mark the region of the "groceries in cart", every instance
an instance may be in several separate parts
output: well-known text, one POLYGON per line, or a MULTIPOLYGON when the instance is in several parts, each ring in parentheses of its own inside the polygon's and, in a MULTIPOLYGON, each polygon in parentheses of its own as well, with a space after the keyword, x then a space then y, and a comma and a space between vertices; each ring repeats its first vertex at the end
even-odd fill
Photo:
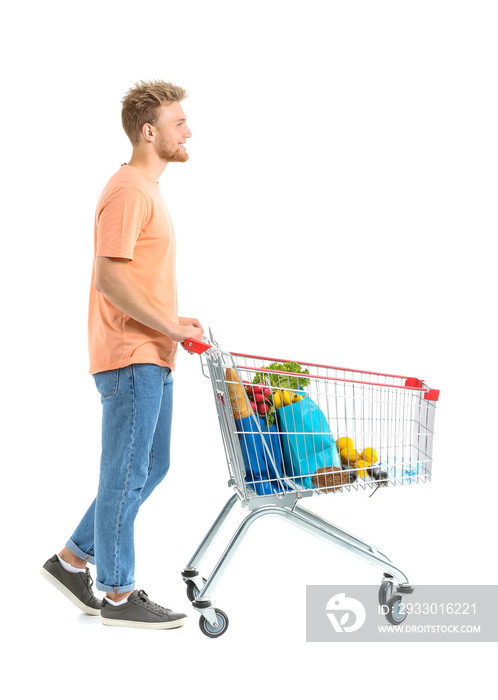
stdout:
POLYGON ((387 485, 388 473, 377 464, 379 458, 377 450, 371 447, 366 447, 361 451, 356 449, 354 440, 349 437, 340 437, 336 442, 336 446, 339 452, 342 464, 347 466, 349 473, 349 482, 352 483, 359 477, 364 478, 370 477, 379 483, 379 485, 387 485))
MULTIPOLYGON (((308 393, 309 371, 295 362, 275 362, 255 369, 251 374, 252 381, 241 380, 236 369, 226 368, 227 384, 245 469, 245 483, 259 495, 283 493, 289 490, 316 490, 327 493, 356 482, 358 478, 387 485, 389 478, 398 474, 401 467, 405 483, 414 479, 416 473, 412 467, 379 463, 379 453, 376 447, 355 445, 355 438, 342 435, 336 439, 330 428, 328 420, 324 412, 308 393)), ((320 401, 319 392, 313 395, 320 401)))
POLYGON ((338 469, 342 469, 340 460, 333 437, 324 414, 313 400, 307 396, 299 402, 277 410, 277 419, 281 434, 286 475, 294 479, 296 484, 305 488, 313 488, 311 476, 320 469, 334 467, 338 469))
POLYGON ((391 455, 387 455, 385 461, 379 462, 378 467, 380 467, 385 478, 396 479, 406 484, 417 483, 418 480, 426 474, 426 469, 422 460, 416 459, 412 459, 401 456, 391 455))
POLYGON ((297 363, 273 364, 256 373, 252 383, 240 382, 235 370, 227 367, 226 376, 230 398, 246 472, 245 481, 259 495, 285 492, 296 487, 334 489, 348 482, 347 473, 343 472, 339 455, 325 416, 316 403, 303 390, 309 382, 306 378, 272 373, 275 372, 300 372, 301 368, 297 363))
POLYGON ((255 404, 249 397, 239 381, 236 371, 230 368, 226 368, 226 376, 228 391, 246 472, 245 480, 255 491, 259 495, 266 495, 281 492, 287 489, 282 480, 281 464, 282 460, 282 453, 280 441, 275 424, 268 425, 267 410, 263 416, 255 414, 253 408, 255 404))
POLYGON ((347 474, 343 472, 338 452, 327 420, 323 412, 305 390, 311 382, 305 375, 309 374, 309 370, 305 370, 296 362, 281 363, 275 362, 261 368, 255 375, 254 382, 269 384, 273 389, 276 418, 282 445, 284 476, 292 481, 293 488, 322 488, 333 490, 348 482, 347 474))

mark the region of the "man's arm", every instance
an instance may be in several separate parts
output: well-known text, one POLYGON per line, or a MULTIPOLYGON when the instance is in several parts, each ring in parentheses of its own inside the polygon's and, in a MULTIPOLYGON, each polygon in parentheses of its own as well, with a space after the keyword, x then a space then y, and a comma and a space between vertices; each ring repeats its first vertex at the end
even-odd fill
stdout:
POLYGON ((177 323, 165 315, 163 311, 151 304, 149 300, 135 287, 128 273, 128 258, 113 258, 97 256, 95 267, 95 289, 108 299, 113 306, 137 321, 163 334, 180 343, 191 337, 202 341, 202 329, 189 323, 185 324, 177 323))

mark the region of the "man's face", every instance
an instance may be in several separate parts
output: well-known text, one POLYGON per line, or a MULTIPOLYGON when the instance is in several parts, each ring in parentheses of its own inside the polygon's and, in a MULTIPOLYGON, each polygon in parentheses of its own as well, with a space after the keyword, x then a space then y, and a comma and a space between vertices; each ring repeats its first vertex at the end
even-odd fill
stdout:
POLYGON ((159 157, 167 162, 184 162, 188 160, 189 156, 186 150, 186 139, 191 137, 191 133, 186 124, 186 117, 179 102, 175 102, 167 106, 161 106, 159 119, 154 127, 155 135, 154 143, 156 152, 159 157))

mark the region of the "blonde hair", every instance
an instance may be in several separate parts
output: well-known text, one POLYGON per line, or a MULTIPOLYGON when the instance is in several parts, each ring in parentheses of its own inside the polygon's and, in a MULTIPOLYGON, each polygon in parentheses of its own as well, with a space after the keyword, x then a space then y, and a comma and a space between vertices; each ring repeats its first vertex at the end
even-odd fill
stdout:
POLYGON ((147 123, 154 125, 158 119, 158 110, 161 105, 168 105, 174 102, 179 102, 187 97, 187 92, 182 88, 161 80, 155 81, 141 81, 135 84, 127 93, 122 100, 122 124, 125 132, 133 145, 139 144, 142 126, 147 123))

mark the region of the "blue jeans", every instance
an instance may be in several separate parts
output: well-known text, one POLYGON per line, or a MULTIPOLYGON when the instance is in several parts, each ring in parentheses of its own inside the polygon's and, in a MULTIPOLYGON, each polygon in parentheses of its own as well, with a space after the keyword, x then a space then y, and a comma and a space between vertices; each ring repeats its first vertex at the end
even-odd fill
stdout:
POLYGON ((102 446, 98 494, 66 545, 77 556, 97 565, 96 587, 102 591, 120 593, 135 590, 134 569, 135 563, 134 540, 134 522, 139 508, 165 476, 169 468, 172 412, 173 404, 173 378, 170 369, 151 364, 136 364, 121 368, 93 374, 103 407, 102 446))

